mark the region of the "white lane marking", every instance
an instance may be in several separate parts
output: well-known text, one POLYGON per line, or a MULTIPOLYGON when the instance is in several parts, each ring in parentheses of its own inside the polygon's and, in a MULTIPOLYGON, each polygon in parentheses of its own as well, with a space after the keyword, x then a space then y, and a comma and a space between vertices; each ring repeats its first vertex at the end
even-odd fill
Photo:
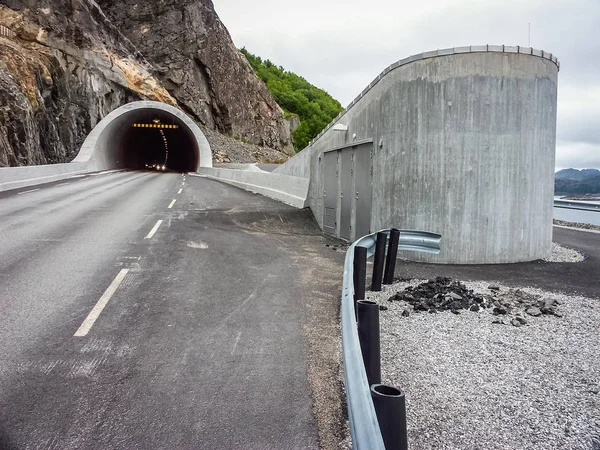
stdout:
POLYGON ((121 171, 121 169, 118 169, 114 170, 108 170, 95 173, 89 175, 91 176, 95 176, 107 174, 113 173, 121 171))
POLYGON ((20 195, 33 192, 41 190, 39 188, 38 189, 34 189, 30 190, 17 193, 17 195, 20 195))
POLYGON ((76 337, 81 337, 86 336, 103 310, 110 299, 114 294, 125 277, 129 270, 130 269, 122 269, 106 290, 74 335, 76 337))
POLYGON ((151 239, 154 235, 160 226, 162 224, 163 220, 158 220, 154 227, 152 229, 145 238, 146 239, 151 239))
POLYGON ((182 182, 182 186, 186 185, 185 184, 185 182, 182 182))
POLYGON ((239 341, 241 336, 241 331, 239 331, 236 338, 231 354, 232 356, 234 355, 239 341))
POLYGON ((208 245, 204 242, 200 241, 196 242, 192 241, 187 242, 187 246, 191 248, 202 249, 208 249, 208 245))
POLYGON ((176 199, 173 199, 171 203, 169 204, 168 209, 171 209, 175 203, 176 201, 176 199))
POLYGON ((75 175, 67 178, 68 179, 73 179, 86 177, 89 175, 87 174, 83 174, 79 175, 75 175))
POLYGON ((182 188, 180 188, 180 191, 179 189, 178 194, 181 194, 182 190, 182 188))
POLYGON ((62 186, 70 184, 70 182, 64 182, 66 183, 62 183, 55 185, 58 186, 62 186))

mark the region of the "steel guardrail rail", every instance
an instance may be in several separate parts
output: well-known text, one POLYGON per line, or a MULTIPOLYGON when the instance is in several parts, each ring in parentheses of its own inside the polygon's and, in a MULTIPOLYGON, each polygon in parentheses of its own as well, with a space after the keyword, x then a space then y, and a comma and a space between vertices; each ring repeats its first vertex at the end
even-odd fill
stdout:
POLYGON ((600 203, 591 203, 583 201, 561 200, 554 200, 554 207, 559 208, 579 210, 585 211, 600 212, 600 203))
MULTIPOLYGON (((348 411, 353 448, 357 450, 385 450, 383 441, 371 395, 360 347, 354 308, 354 295, 353 272, 354 250, 356 246, 367 247, 367 257, 374 255, 377 231, 357 240, 347 249, 344 266, 341 314, 342 318, 342 347, 344 367, 344 374, 348 411)), ((400 236, 398 250, 406 250, 430 253, 439 253, 441 236, 434 233, 410 230, 400 230, 400 236)), ((390 229, 380 230, 386 234, 388 241, 390 229)))

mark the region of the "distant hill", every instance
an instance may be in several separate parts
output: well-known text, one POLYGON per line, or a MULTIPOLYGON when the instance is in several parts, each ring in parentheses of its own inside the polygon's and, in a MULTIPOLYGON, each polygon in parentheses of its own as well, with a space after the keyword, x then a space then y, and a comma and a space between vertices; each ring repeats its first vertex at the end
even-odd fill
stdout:
POLYGON ((594 169, 587 169, 579 170, 570 168, 558 171, 555 175, 555 194, 596 194, 600 193, 600 170, 594 169))
POLYGON ((304 149, 313 138, 343 110, 341 104, 325 91, 312 85, 302 77, 286 70, 282 67, 274 64, 269 60, 264 60, 242 48, 241 52, 245 55, 258 77, 265 83, 275 100, 287 115, 297 115, 300 120, 300 126, 292 132, 294 148, 298 151, 304 149))

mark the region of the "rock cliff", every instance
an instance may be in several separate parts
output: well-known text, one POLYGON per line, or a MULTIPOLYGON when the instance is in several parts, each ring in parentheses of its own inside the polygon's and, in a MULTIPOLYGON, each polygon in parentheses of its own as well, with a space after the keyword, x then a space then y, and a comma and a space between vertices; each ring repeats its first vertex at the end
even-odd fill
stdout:
POLYGON ((206 128, 285 152, 291 149, 290 131, 282 112, 262 82, 257 79, 247 61, 237 50, 209 0, 134 1, 52 0, 0 0, 0 154, 0 166, 55 163, 71 161, 88 133, 106 114, 124 103, 142 99, 161 101, 178 107, 206 128))

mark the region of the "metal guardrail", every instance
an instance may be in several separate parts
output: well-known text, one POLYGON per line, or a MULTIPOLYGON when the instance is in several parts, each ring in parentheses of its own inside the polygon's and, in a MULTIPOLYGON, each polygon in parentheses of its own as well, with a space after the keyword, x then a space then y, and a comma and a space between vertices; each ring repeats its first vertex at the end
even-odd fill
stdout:
MULTIPOLYGON (((372 398, 360 346, 354 306, 354 271, 353 267, 355 246, 366 247, 368 256, 372 256, 375 252, 377 233, 372 233, 357 240, 347 250, 344 266, 341 316, 342 314, 342 344, 346 393, 352 441, 354 450, 385 450, 384 444, 372 398)), ((410 230, 400 230, 398 250, 406 250, 431 253, 439 253, 440 248, 439 243, 441 238, 440 234, 410 230)), ((390 229, 380 231, 386 234, 389 242, 390 229)))
POLYGON ((600 203, 590 203, 583 201, 559 200, 554 200, 554 207, 559 208, 579 210, 586 211, 600 212, 600 203))

